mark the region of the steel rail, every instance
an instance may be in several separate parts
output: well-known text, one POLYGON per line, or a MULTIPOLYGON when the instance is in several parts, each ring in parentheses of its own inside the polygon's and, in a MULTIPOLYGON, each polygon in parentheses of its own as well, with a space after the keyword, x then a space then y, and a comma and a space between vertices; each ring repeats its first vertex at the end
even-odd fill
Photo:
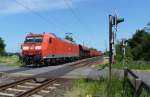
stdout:
POLYGON ((94 58, 80 62, 72 65, 70 66, 75 66, 80 67, 89 66, 89 63, 90 64, 98 60, 99 58, 98 57, 94 57, 94 58), (84 65, 79 65, 82 64, 84 65), (87 65, 87 64, 88 64, 88 65, 87 65))
POLYGON ((33 80, 35 78, 27 78, 25 79, 24 79, 17 81, 7 84, 0 86, 0 90, 2 90, 15 86, 19 84, 21 84, 27 81, 33 80))
POLYGON ((50 84, 51 83, 57 80, 55 79, 49 79, 49 80, 43 83, 43 84, 32 89, 17 95, 14 97, 26 97, 30 96, 35 93, 49 86, 50 84))

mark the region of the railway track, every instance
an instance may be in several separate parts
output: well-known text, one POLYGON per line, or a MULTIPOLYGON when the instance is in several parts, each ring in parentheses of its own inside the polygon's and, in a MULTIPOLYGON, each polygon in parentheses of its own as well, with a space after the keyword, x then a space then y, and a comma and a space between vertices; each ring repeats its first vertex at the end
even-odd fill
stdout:
POLYGON ((97 57, 93 58, 88 60, 82 61, 76 63, 70 64, 72 65, 67 65, 53 70, 49 71, 34 75, 31 77, 37 77, 52 78, 59 78, 66 75, 68 73, 76 69, 85 67, 89 67, 93 65, 98 59, 99 61, 99 58, 97 57))
MULTIPOLYGON (((0 86, 0 97, 49 97, 51 96, 47 96, 51 93, 51 90, 57 88, 55 87, 59 86, 59 81, 63 79, 61 79, 59 77, 59 75, 57 79, 55 75, 55 78, 51 77, 46 77, 49 79, 42 81, 40 81, 40 82, 36 80, 36 77, 38 77, 38 76, 34 76, 31 78, 32 77, 24 79, 17 81, 15 81, 15 82, 0 86)), ((80 62, 77 64, 70 65, 69 67, 62 68, 62 70, 58 70, 58 71, 62 71, 63 70, 60 75, 62 75, 66 73, 67 72, 76 68, 80 68, 86 66, 91 66, 91 64, 95 63, 97 60, 97 58, 95 58, 90 60, 89 60, 81 62, 80 62)), ((49 73, 51 74, 53 73, 51 72, 49 73)), ((66 79, 63 80, 66 81, 66 79)), ((47 75, 50 76, 49 74, 47 75)), ((44 73, 43 75, 45 75, 44 73)))
POLYGON ((48 96, 51 91, 52 90, 56 88, 60 85, 58 82, 60 80, 65 80, 63 79, 48 79, 41 82, 37 82, 35 78, 28 78, 21 80, 8 84, 0 86, 0 97, 50 97, 48 96))
POLYGON ((84 61, 75 65, 76 64, 71 65, 78 68, 87 66, 91 66, 91 64, 96 64, 99 58, 97 57, 95 57, 95 58, 84 61))

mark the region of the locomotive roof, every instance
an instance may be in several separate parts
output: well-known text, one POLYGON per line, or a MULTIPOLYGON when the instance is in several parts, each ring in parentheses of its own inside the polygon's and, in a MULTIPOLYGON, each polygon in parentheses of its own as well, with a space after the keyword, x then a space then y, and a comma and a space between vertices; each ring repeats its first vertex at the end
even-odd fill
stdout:
POLYGON ((53 33, 47 33, 37 34, 29 33, 31 34, 27 34, 27 36, 42 36, 46 34, 51 36, 51 37, 55 38, 57 36, 53 33))
POLYGON ((27 34, 27 36, 43 36, 45 34, 49 35, 53 38, 57 38, 64 41, 69 43, 76 44, 77 46, 77 44, 68 40, 60 38, 61 37, 57 37, 54 33, 47 33, 37 34, 29 33, 31 34, 27 34))
POLYGON ((29 33, 31 34, 27 34, 27 36, 42 36, 44 34, 35 34, 29 33))

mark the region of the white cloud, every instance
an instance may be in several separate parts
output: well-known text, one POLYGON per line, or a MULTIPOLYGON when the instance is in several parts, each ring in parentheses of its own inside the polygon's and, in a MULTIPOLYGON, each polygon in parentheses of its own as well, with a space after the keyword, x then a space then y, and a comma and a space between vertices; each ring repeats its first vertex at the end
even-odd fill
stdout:
POLYGON ((27 7, 35 11, 41 11, 50 10, 63 9, 67 8, 67 6, 65 2, 65 1, 69 3, 71 7, 72 6, 73 6, 78 3, 82 1, 87 1, 85 0, 0 0, 0 14, 6 15, 10 14, 23 13, 28 12, 30 11, 26 9, 28 8, 24 8, 23 6, 27 7))

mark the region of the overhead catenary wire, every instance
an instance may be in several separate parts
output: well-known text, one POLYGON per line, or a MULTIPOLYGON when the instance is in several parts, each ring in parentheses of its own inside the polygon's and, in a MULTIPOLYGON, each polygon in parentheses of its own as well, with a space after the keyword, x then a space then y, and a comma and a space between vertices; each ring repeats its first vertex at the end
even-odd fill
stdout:
MULTIPOLYGON (((52 19, 55 22, 57 21, 57 23, 59 26, 62 27, 63 29, 65 29, 65 28, 70 28, 66 25, 66 22, 65 23, 61 21, 61 19, 58 18, 51 15, 48 15, 47 17, 52 19), (65 27, 62 26, 65 25, 65 27)), ((33 0, 29 1, 32 2, 35 5, 37 6, 36 4, 37 4, 37 1, 33 0)), ((38 6, 39 8, 40 6, 38 6)), ((66 32, 66 31, 64 30, 66 32)), ((68 30, 68 29, 67 29, 68 30)), ((67 32, 68 32, 68 31, 67 32)))
MULTIPOLYGON (((58 30, 59 29, 62 33, 63 30, 65 33, 66 30, 62 27, 64 26, 60 25, 58 27, 58 24, 54 22, 57 22, 52 19, 47 18, 36 11, 34 10, 30 7, 25 4, 23 4, 23 2, 18 1, 20 0, 14 0, 17 4, 23 7, 31 12, 40 18, 44 21, 46 22, 44 23, 50 24, 48 25, 52 24, 56 26, 58 30)), ((65 3, 70 10, 72 14, 76 19, 82 27, 83 30, 86 31, 90 31, 88 26, 86 25, 85 24, 82 20, 81 22, 81 20, 76 13, 69 3, 68 1, 73 2, 69 0, 67 1, 68 0, 64 0, 65 2, 65 3)))
POLYGON ((56 25, 58 29, 62 32, 62 30, 65 31, 65 29, 63 27, 59 26, 51 20, 46 18, 42 15, 40 14, 36 11, 32 9, 26 5, 16 0, 14 0, 17 4, 23 7, 31 12, 40 18, 45 22, 50 25, 51 24, 52 24, 56 25))
MULTIPOLYGON (((65 4, 68 8, 74 17, 74 19, 75 17, 77 21, 85 32, 92 32, 92 31, 88 25, 82 20, 81 21, 81 17, 80 19, 79 16, 74 9, 74 8, 69 4, 74 2, 71 0, 63 0, 65 4)), ((92 36, 92 34, 88 34, 90 35, 91 38, 92 36)))
POLYGON ((89 31, 89 27, 84 23, 86 22, 83 22, 83 19, 82 21, 74 10, 70 5, 69 2, 72 2, 72 0, 64 0, 64 1, 66 5, 70 10, 70 11, 72 14, 76 19, 79 24, 83 26, 82 27, 85 29, 83 30, 87 30, 88 29, 89 31))

